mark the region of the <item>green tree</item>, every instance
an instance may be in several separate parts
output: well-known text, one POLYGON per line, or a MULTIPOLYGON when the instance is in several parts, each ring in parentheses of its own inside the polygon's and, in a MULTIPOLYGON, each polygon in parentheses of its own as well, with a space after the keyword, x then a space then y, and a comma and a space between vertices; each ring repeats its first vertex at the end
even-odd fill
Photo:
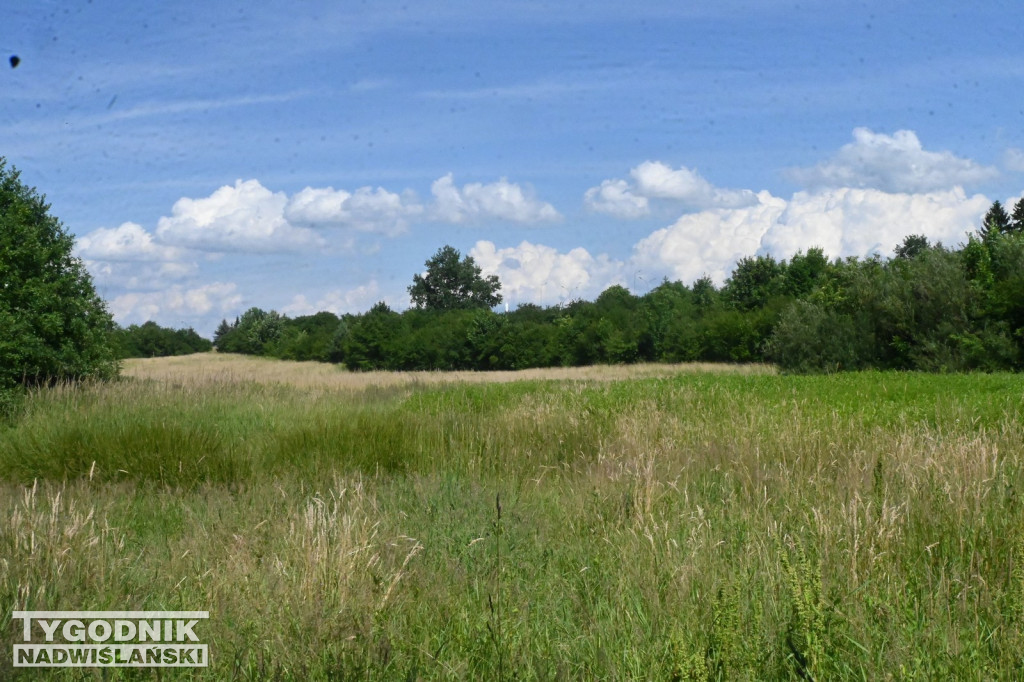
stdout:
POLYGON ((336 315, 328 311, 323 311, 312 315, 300 316, 293 319, 283 318, 281 330, 277 339, 264 349, 265 354, 283 359, 301 361, 312 360, 325 362, 329 360, 332 344, 341 321, 336 315))
POLYGON ((725 295, 737 310, 749 310, 764 307, 770 298, 781 293, 784 281, 785 267, 777 262, 770 256, 759 256, 741 258, 725 286, 725 295))
POLYGON ((862 334, 851 317, 811 301, 797 300, 784 312, 767 345, 765 356, 785 371, 800 373, 815 373, 858 369, 870 352, 871 338, 862 334))
POLYGON ((704 275, 693 283, 691 288, 693 296, 693 300, 700 310, 705 311, 713 306, 717 300, 720 292, 716 288, 710 276, 704 275))
POLYGON ((1015 204, 1010 217, 1010 231, 1016 233, 1024 233, 1024 197, 1021 197, 1015 204))
POLYGON ((401 336, 402 321, 400 316, 389 308, 384 302, 378 302, 366 313, 351 319, 344 337, 342 353, 346 367, 351 370, 395 369, 395 339, 401 336))
POLYGON ((502 287, 496 275, 484 276, 472 257, 468 256, 460 259, 460 252, 447 244, 425 262, 426 274, 414 276, 412 285, 407 288, 415 307, 430 310, 448 310, 482 308, 490 308, 499 304, 503 300, 498 291, 502 287))
POLYGON ((106 378, 117 374, 118 368, 112 343, 113 322, 81 261, 72 255, 74 240, 57 218, 49 214, 50 207, 43 197, 21 183, 20 173, 0 158, 0 331, 0 391, 20 385, 30 385, 92 377, 106 378))
POLYGON ((979 231, 980 236, 984 239, 989 239, 999 234, 1004 234, 1010 231, 1011 220, 1001 203, 998 200, 993 202, 989 210, 984 217, 982 226, 979 231))
POLYGON ((799 252, 793 256, 783 275, 782 291, 785 295, 795 297, 802 297, 809 294, 817 287, 828 271, 829 263, 822 248, 815 247, 808 250, 806 254, 799 252))
POLYGON ((213 339, 213 344, 223 351, 222 343, 235 329, 239 321, 237 317, 233 325, 223 318, 215 331, 213 339))
POLYGON ((895 250, 895 257, 901 259, 912 259, 930 247, 927 237, 923 235, 908 235, 901 244, 895 250))
POLYGON ((286 319, 275 311, 265 311, 257 307, 252 307, 235 320, 234 326, 222 321, 214 335, 214 342, 219 352, 224 352, 261 355, 265 354, 265 347, 270 346, 279 339, 286 319))
POLYGON ((148 321, 141 325, 131 325, 126 328, 117 328, 112 334, 119 358, 150 357, 163 357, 210 351, 213 343, 201 336, 191 328, 174 329, 162 327, 153 321, 148 321))

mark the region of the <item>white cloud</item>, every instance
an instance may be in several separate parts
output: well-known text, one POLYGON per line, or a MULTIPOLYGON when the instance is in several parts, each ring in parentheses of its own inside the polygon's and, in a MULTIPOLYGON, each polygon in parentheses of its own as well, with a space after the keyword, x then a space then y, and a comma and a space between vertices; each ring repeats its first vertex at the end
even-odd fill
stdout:
POLYGON ((434 199, 428 216, 433 220, 458 224, 477 222, 489 219, 495 219, 521 223, 532 223, 558 220, 561 216, 552 205, 535 198, 517 184, 511 183, 504 179, 489 184, 473 183, 464 185, 461 190, 454 184, 453 177, 450 173, 432 183, 431 191, 434 199))
POLYGON ((351 192, 344 190, 336 190, 332 187, 315 189, 308 187, 291 197, 284 208, 284 216, 290 223, 318 227, 348 227, 365 232, 376 232, 393 236, 406 232, 409 220, 422 214, 423 209, 411 194, 400 195, 380 188, 363 187, 351 192))
MULTIPOLYGON (((393 237, 407 232, 410 223, 424 220, 466 224, 491 219, 522 223, 549 221, 561 218, 554 207, 533 197, 530 191, 504 179, 489 184, 473 183, 457 188, 450 173, 432 183, 433 202, 425 207, 410 189, 400 194, 381 188, 364 187, 354 190, 307 187, 289 198, 284 192, 272 192, 256 180, 237 180, 233 186, 222 186, 206 198, 181 198, 172 206, 171 215, 159 218, 154 237, 137 224, 127 223, 113 230, 99 229, 82 238, 80 252, 91 260, 174 260, 184 253, 181 247, 211 252, 298 252, 325 247, 329 241, 316 230, 326 228, 343 228, 393 237)), ((335 247, 356 248, 355 238, 351 233, 330 239, 335 247)))
POLYGON ((109 303, 109 308, 118 322, 125 324, 142 322, 160 317, 166 319, 171 315, 185 317, 199 317, 209 313, 226 314, 237 308, 243 300, 234 283, 213 282, 202 286, 191 288, 175 286, 161 292, 129 292, 113 298, 109 303))
POLYGON ((284 210, 288 200, 284 193, 274 193, 264 187, 256 180, 237 180, 234 186, 223 186, 208 197, 199 199, 181 198, 173 205, 171 217, 160 217, 156 232, 158 238, 166 243, 213 251, 239 251, 262 252, 298 251, 324 245, 324 241, 312 230, 291 225, 284 217, 284 210))
POLYGON ((967 196, 961 188, 924 194, 893 194, 870 189, 844 188, 813 193, 800 192, 785 200, 761 191, 758 205, 741 209, 713 210, 682 216, 672 226, 656 231, 636 244, 626 269, 641 269, 648 278, 665 276, 690 283, 706 273, 719 283, 729 277, 738 259, 760 253, 786 258, 813 247, 821 247, 829 257, 867 257, 874 253, 889 255, 909 234, 923 234, 931 241, 954 245, 964 240, 965 233, 975 228, 991 202, 982 195, 967 196))
POLYGON ((676 170, 659 161, 646 161, 630 170, 631 183, 623 179, 604 180, 600 186, 588 189, 584 195, 584 205, 590 210, 606 213, 619 218, 630 219, 642 217, 650 213, 649 199, 658 199, 681 203, 691 209, 738 208, 758 204, 757 194, 749 190, 736 190, 717 188, 695 171, 684 167, 676 170))
POLYGON ((311 303, 305 295, 300 294, 295 296, 290 303, 282 308, 282 312, 290 316, 308 315, 323 311, 328 311, 337 314, 364 312, 381 300, 380 289, 376 280, 371 280, 366 284, 347 290, 337 289, 329 291, 320 296, 315 303, 311 303))
POLYGON ((671 279, 690 282, 706 274, 720 283, 725 280, 737 259, 757 253, 762 239, 785 209, 787 202, 762 191, 755 206, 733 209, 716 209, 682 216, 673 225, 656 231, 635 245, 629 266, 642 270, 649 281, 656 277, 666 276, 671 279))
POLYGON ((199 268, 196 262, 188 260, 189 252, 183 249, 162 244, 137 223, 126 222, 116 228, 100 228, 78 238, 75 247, 76 255, 81 258, 98 286, 147 290, 161 289, 196 274, 199 268))
POLYGON ((478 241, 469 252, 485 275, 497 274, 502 284, 501 295, 511 306, 521 302, 533 302, 545 304, 563 303, 578 298, 591 299, 612 284, 623 282, 621 262, 613 260, 604 254, 594 257, 585 248, 576 248, 564 254, 551 247, 524 241, 517 246, 499 249, 491 241, 478 241))
POLYGON ((810 246, 819 246, 832 256, 867 256, 875 252, 889 256, 908 234, 923 234, 933 243, 939 241, 950 247, 964 241, 966 233, 975 229, 991 202, 981 194, 968 197, 960 187, 948 190, 921 194, 887 193, 872 189, 845 188, 814 193, 799 192, 791 198, 785 211, 766 233, 762 245, 762 251, 786 257, 810 246))
POLYGON ((736 208, 757 204, 757 195, 749 190, 732 190, 717 188, 695 171, 687 168, 673 169, 664 163, 653 161, 646 161, 632 169, 630 173, 636 184, 636 191, 644 197, 676 200, 695 208, 736 208))
POLYGON ((607 214, 624 219, 634 219, 650 214, 648 198, 637 195, 627 181, 620 179, 615 180, 604 180, 599 187, 593 187, 587 190, 584 196, 584 205, 590 210, 607 214))
POLYGON ((198 264, 193 262, 130 262, 85 260, 84 264, 92 276, 97 286, 103 289, 112 287, 122 289, 151 291, 163 289, 196 275, 199 271, 198 264))
POLYGON ((999 176, 995 168, 982 166, 971 160, 958 157, 948 151, 936 152, 924 150, 916 134, 909 130, 900 130, 890 136, 863 128, 856 128, 853 132, 854 141, 843 146, 832 159, 811 168, 798 168, 787 171, 790 177, 812 189, 827 188, 869 188, 891 193, 916 193, 950 189, 956 186, 981 183, 999 176))
POLYGON ((78 238, 76 242, 76 255, 84 259, 96 261, 173 261, 181 259, 185 253, 182 249, 161 244, 155 241, 152 235, 141 226, 132 222, 126 222, 116 228, 100 228, 78 238))

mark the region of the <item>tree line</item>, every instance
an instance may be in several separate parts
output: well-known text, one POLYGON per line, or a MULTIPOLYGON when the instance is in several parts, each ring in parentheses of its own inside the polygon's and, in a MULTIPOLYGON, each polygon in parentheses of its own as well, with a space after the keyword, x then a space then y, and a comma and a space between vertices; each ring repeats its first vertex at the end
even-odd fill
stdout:
POLYGON ((134 324, 124 327, 114 324, 110 336, 110 342, 115 356, 120 359, 174 356, 211 351, 214 343, 200 335, 192 327, 179 329, 165 328, 152 321, 148 321, 139 326, 134 324))
POLYGON ((497 278, 483 278, 473 260, 447 245, 427 262, 427 275, 417 275, 409 289, 414 306, 400 314, 381 302, 364 313, 338 316, 328 312, 293 318, 255 308, 220 326, 213 341, 219 350, 292 359, 343 363, 351 370, 501 370, 608 363, 661 362, 770 362, 789 372, 821 372, 875 368, 930 371, 1019 370, 1024 360, 1024 199, 1009 214, 995 201, 977 232, 956 248, 931 243, 922 235, 911 235, 897 246, 894 257, 828 259, 817 247, 782 261, 766 255, 743 258, 720 288, 706 276, 689 285, 667 280, 640 297, 616 284, 593 300, 546 307, 526 303, 505 314, 492 310, 501 300, 497 278))

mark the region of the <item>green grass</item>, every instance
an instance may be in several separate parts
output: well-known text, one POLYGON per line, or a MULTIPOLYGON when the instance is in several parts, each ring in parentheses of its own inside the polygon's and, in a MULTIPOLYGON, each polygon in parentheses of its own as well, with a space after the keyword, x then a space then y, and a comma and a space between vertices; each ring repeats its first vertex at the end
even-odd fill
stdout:
MULTIPOLYGON (((212 679, 1018 679, 1024 672, 1024 517, 1020 497, 1024 483, 1024 376, 868 373, 812 377, 695 374, 608 382, 457 383, 340 391, 212 382, 189 386, 139 380, 31 394, 20 420, 0 433, 0 671, 10 675, 13 609, 209 610, 212 618, 198 628, 212 649, 210 670, 162 671, 164 678, 212 679)), ((102 679, 98 670, 62 670, 57 679, 102 679)), ((150 673, 114 670, 109 679, 153 678, 150 673)))

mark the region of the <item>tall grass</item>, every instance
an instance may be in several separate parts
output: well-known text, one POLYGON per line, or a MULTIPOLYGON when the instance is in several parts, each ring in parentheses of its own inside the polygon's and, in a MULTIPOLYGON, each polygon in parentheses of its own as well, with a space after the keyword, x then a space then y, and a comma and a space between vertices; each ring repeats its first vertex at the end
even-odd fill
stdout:
MULTIPOLYGON (((211 669, 188 673, 195 679, 865 679, 1013 679, 1021 675, 1024 533, 1021 511, 1024 379, 1009 375, 951 376, 876 373, 815 377, 680 372, 637 379, 476 383, 411 382, 362 387, 162 378, 33 393, 19 422, 0 434, 0 582, 1 670, 10 674, 13 609, 208 609, 212 614, 201 633, 211 646, 211 669)), ((102 677, 79 669, 56 677, 102 677)))

